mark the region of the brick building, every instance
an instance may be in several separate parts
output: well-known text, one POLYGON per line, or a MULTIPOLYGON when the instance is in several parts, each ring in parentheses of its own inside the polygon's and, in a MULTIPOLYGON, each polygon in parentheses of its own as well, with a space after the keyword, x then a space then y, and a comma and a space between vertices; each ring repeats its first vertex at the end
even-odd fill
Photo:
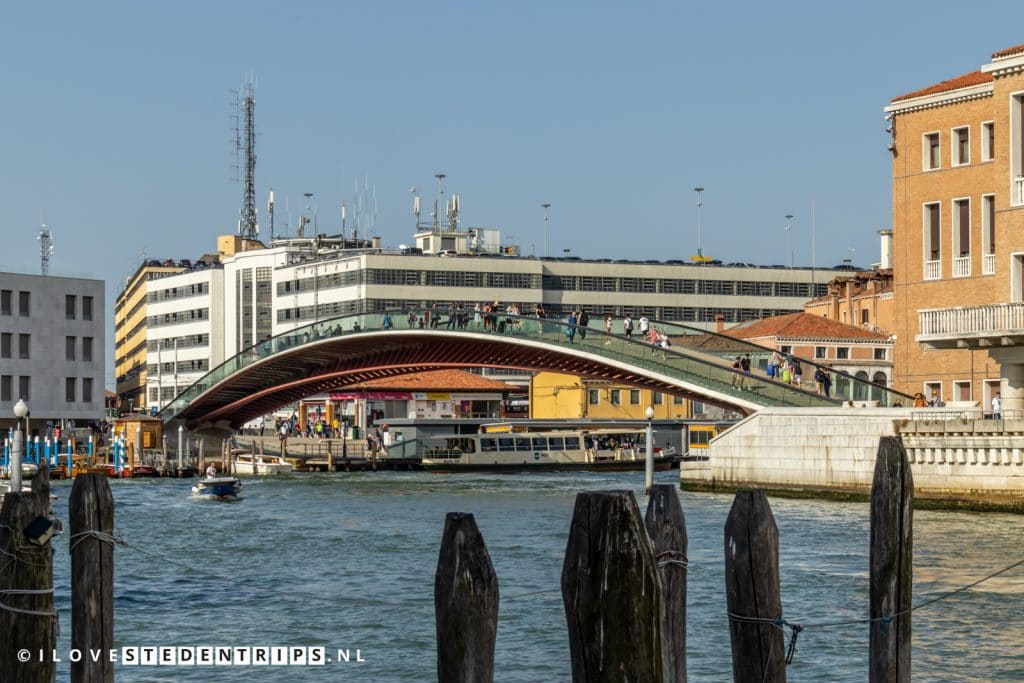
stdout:
POLYGON ((987 409, 995 392, 1002 391, 1004 409, 1024 409, 1024 287, 1024 73, 1024 45, 993 53, 991 62, 974 71, 895 98, 886 109, 892 136, 893 182, 895 387, 909 393, 939 391, 946 400, 978 402, 987 409))

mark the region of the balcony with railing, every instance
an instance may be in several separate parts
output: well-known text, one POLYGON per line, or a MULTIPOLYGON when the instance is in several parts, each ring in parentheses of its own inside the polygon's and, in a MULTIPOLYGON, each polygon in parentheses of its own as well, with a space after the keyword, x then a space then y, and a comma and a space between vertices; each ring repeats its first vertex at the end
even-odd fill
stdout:
POLYGON ((931 261, 925 261, 924 276, 924 280, 936 280, 941 278, 941 260, 933 260, 931 261))
POLYGON ((915 339, 929 348, 968 348, 1024 344, 1024 302, 919 310, 919 333, 915 339))
POLYGON ((996 258, 994 253, 988 253, 983 255, 982 266, 982 275, 990 275, 995 273, 995 268, 996 258))
POLYGON ((971 259, 969 255, 958 257, 953 259, 953 277, 967 277, 971 275, 971 259))
POLYGON ((1024 176, 1019 176, 1014 179, 1014 186, 1013 205, 1024 205, 1024 176))

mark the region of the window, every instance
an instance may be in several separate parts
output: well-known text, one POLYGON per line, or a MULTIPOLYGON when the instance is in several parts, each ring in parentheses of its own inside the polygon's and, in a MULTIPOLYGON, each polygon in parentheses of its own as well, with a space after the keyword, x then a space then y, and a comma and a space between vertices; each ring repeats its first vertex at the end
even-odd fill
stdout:
POLYGON ((953 201, 953 252, 954 256, 953 263, 953 277, 963 277, 971 275, 970 258, 970 199, 958 199, 953 201))
POLYGON ((19 397, 27 401, 31 400, 30 389, 30 376, 19 376, 19 397))
POLYGON ((71 403, 75 402, 76 386, 76 379, 72 377, 67 377, 65 383, 65 392, 66 396, 65 399, 67 403, 71 403))
POLYGON ((614 390, 610 390, 610 401, 611 405, 616 406, 621 405, 621 390, 617 389, 612 389, 614 390))
POLYGON ((629 391, 630 399, 630 405, 639 405, 640 401, 640 389, 632 389, 629 391))
POLYGON ((934 132, 923 135, 923 170, 931 170, 938 169, 941 163, 940 144, 940 136, 938 132, 934 132))
POLYGON ((93 400, 92 396, 93 390, 93 378, 82 378, 82 401, 86 403, 91 403, 93 400))
POLYGON ((925 262, 924 279, 939 279, 941 275, 941 205, 937 203, 924 204, 924 236, 925 262))
POLYGON ((850 350, 849 347, 836 347, 836 358, 842 360, 849 359, 850 355, 849 354, 850 350))
POLYGON ((780 348, 780 352, 783 354, 791 354, 792 352, 792 346, 790 345, 781 345, 780 348))
POLYGON ((19 359, 30 359, 30 334, 19 334, 19 359))
POLYGON ((65 316, 67 320, 72 320, 76 319, 77 299, 76 295, 66 295, 65 300, 65 316))
POLYGON ((981 162, 994 161, 994 122, 986 122, 982 124, 981 153, 981 162))
POLYGON ((941 397, 942 387, 941 382, 924 382, 924 396, 927 401, 931 402, 936 398, 941 397))
POLYGON ((953 393, 952 400, 959 401, 971 401, 971 381, 953 381, 953 393))
POLYGON ((71 361, 76 360, 76 337, 72 336, 68 336, 65 338, 66 342, 65 346, 66 348, 66 360, 71 361))
POLYGON ((7 402, 13 401, 12 394, 12 389, 13 377, 10 375, 0 376, 0 401, 7 402))
POLYGON ((884 361, 887 357, 887 349, 883 347, 876 347, 873 351, 873 356, 874 360, 879 360, 884 361))
POLYGON ((1010 121, 1011 129, 1009 133, 1009 138, 1014 141, 1009 151, 1010 160, 1011 194, 1010 205, 1024 205, 1024 137, 1024 93, 1012 96, 1010 106, 1010 121))
POLYGON ((952 132, 953 165, 965 165, 970 163, 969 144, 969 127, 954 128, 952 132))
POLYGON ((826 352, 826 347, 822 346, 815 346, 814 357, 817 359, 823 359, 827 357, 826 352))
POLYGON ((682 396, 674 395, 673 398, 673 405, 683 405, 684 400, 682 396))
POLYGON ((19 315, 23 317, 30 317, 30 292, 19 291, 19 315))
POLYGON ((93 359, 93 337, 82 337, 82 360, 90 363, 93 359))
POLYGON ((652 405, 663 405, 663 393, 655 391, 652 394, 652 405))
POLYGON ((0 358, 8 359, 12 358, 12 343, 13 337, 12 333, 2 333, 0 336, 0 358))
POLYGON ((588 389, 588 405, 599 405, 599 390, 595 389, 588 389))
POLYGON ((870 324, 870 311, 867 309, 861 309, 861 323, 865 325, 870 324))
POLYGON ((12 315, 12 300, 13 290, 0 290, 0 315, 8 316, 12 315))
POLYGON ((93 296, 82 296, 82 319, 90 322, 93 318, 93 296))
POLYGON ((982 223, 983 259, 982 270, 983 274, 994 274, 995 270, 995 195, 982 195, 982 223))

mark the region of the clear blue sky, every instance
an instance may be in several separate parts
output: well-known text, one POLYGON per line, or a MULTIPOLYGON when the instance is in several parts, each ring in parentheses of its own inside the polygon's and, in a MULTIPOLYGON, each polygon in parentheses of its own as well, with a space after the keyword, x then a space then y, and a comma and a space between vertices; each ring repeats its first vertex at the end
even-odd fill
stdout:
POLYGON ((447 173, 446 192, 460 192, 464 226, 499 227, 528 253, 543 251, 543 202, 551 202, 549 251, 596 258, 686 258, 697 250, 695 186, 703 186, 704 252, 727 262, 786 263, 785 213, 792 213, 794 262, 810 265, 811 200, 816 201, 817 265, 835 265, 850 255, 862 266, 878 260, 877 229, 891 226, 890 165, 882 109, 892 97, 978 68, 997 50, 1021 43, 1019 3, 816 2, 784 3, 432 2, 325 2, 21 3, 0 9, 0 52, 5 74, 2 84, 0 175, 4 245, 0 268, 37 269, 40 213, 56 239, 51 273, 83 272, 108 281, 108 305, 141 258, 193 258, 214 248, 216 234, 235 231, 243 187, 232 180, 231 94, 249 72, 257 76, 257 202, 263 212, 268 186, 274 186, 280 226, 286 197, 295 223, 305 192, 314 192, 321 232, 334 232, 341 200, 352 200, 356 178, 377 188, 377 231, 386 246, 410 241, 413 225, 409 187, 419 186, 427 208, 436 189, 435 172, 447 173))

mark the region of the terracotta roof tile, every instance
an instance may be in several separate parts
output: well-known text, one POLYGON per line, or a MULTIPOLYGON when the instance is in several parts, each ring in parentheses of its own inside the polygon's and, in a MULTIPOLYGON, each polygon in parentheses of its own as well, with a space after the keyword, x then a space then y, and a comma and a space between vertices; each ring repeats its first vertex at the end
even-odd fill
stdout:
POLYGON ((347 386, 344 389, 387 390, 427 391, 463 390, 468 391, 506 391, 519 388, 509 384, 485 378, 473 373, 461 370, 436 370, 377 379, 347 386))
POLYGON ((1024 44, 1022 44, 996 52, 992 54, 992 58, 995 59, 1011 56, 1020 53, 1024 53, 1024 44))
POLYGON ((993 80, 992 74, 979 71, 969 73, 959 76, 934 85, 893 98, 892 102, 895 102, 938 93, 945 92, 989 82, 993 80))
POLYGON ((773 336, 779 339, 824 339, 861 340, 889 340, 887 335, 812 314, 800 312, 757 320, 726 330, 723 334, 740 339, 752 339, 773 336))

